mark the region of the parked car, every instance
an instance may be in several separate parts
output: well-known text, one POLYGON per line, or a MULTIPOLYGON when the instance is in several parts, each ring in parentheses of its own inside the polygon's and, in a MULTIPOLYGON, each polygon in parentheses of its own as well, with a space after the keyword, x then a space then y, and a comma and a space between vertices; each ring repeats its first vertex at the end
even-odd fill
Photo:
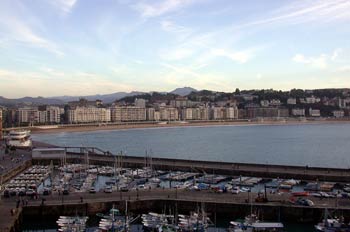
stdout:
POLYGON ((126 186, 122 186, 118 189, 123 192, 127 192, 128 191, 128 187, 126 186))
POLYGON ((112 187, 111 186, 107 186, 104 188, 104 192, 107 193, 112 193, 112 187))
POLYGON ((89 193, 96 193, 96 189, 93 187, 91 187, 89 191, 89 193))
POLYGON ((239 194, 241 191, 239 186, 235 186, 233 187, 232 188, 231 193, 234 194, 239 194))
POLYGON ((311 200, 302 198, 299 198, 296 202, 296 204, 306 206, 314 206, 314 204, 311 200))
POLYGON ((37 193, 32 189, 29 189, 26 191, 26 195, 29 196, 33 196, 37 193))

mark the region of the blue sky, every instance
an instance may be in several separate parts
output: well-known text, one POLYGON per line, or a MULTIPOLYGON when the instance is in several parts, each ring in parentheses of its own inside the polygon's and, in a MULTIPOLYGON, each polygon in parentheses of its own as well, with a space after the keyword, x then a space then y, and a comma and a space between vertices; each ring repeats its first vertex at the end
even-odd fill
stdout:
POLYGON ((248 89, 272 88, 276 89, 350 87, 350 0, 252 0, 248 1, 220 0, 43 0, 1 0, 0 8, 0 95, 7 97, 37 96, 81 95, 110 93, 120 91, 169 91, 177 87, 189 86, 199 89, 208 89, 222 91, 234 91, 235 88, 248 89))

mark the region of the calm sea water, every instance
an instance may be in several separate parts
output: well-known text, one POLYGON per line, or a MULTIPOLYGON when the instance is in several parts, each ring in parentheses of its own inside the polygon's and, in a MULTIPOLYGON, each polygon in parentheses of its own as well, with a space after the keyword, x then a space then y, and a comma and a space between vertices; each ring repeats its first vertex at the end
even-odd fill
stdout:
POLYGON ((47 134, 39 134, 31 136, 36 140, 63 146, 93 146, 116 153, 122 151, 128 155, 145 156, 145 151, 152 152, 152 156, 159 157, 217 161, 237 162, 271 164, 307 165, 312 166, 350 168, 350 124, 338 124, 284 125, 215 126, 199 127, 182 127, 138 129, 102 131, 47 134))

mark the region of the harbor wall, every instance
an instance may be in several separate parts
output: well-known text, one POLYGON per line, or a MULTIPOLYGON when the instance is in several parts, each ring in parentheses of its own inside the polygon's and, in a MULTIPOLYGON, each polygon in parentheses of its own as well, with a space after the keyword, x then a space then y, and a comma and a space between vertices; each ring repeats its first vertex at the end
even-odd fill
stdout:
MULTIPOLYGON (((297 166, 266 164, 235 163, 212 161, 188 160, 181 159, 159 158, 152 158, 152 167, 158 170, 167 170, 194 172, 213 174, 217 174, 235 176, 251 176, 267 178, 273 178, 296 179, 316 181, 348 182, 350 178, 350 169, 326 168, 319 167, 297 166)), ((99 155, 91 153, 93 154, 89 154, 89 164, 108 165, 113 165, 116 161, 115 155, 99 155)), ((134 168, 144 167, 146 162, 144 157, 128 156, 122 156, 122 163, 123 167, 134 168)), ((66 161, 72 163, 86 163, 86 155, 81 153, 77 153, 67 152, 66 161)), ((33 162, 40 164, 49 164, 52 160, 44 159, 33 159, 33 162)), ((52 159, 57 164, 62 163, 62 159, 52 159)))

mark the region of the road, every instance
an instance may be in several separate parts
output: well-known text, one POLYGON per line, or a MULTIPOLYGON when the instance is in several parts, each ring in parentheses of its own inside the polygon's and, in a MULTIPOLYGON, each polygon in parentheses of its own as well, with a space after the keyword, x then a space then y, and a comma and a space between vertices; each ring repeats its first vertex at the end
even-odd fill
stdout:
MULTIPOLYGON (((248 198, 252 199, 255 205, 284 206, 305 207, 307 206, 300 206, 292 205, 289 201, 291 195, 287 193, 283 194, 268 194, 267 196, 270 202, 264 203, 256 203, 254 200, 257 196, 257 193, 242 193, 238 194, 224 193, 216 193, 209 190, 199 191, 168 189, 156 189, 152 190, 143 190, 135 191, 106 193, 102 192, 94 193, 71 193, 68 195, 58 195, 57 193, 47 196, 43 196, 36 200, 29 200, 28 206, 37 206, 41 204, 44 197, 45 201, 45 205, 75 204, 81 203, 80 197, 82 197, 84 203, 108 202, 129 200, 134 201, 140 200, 144 201, 149 200, 172 200, 198 202, 218 203, 231 204, 247 204, 247 200, 248 198)), ((350 199, 338 199, 334 198, 324 199, 316 198, 311 196, 307 198, 311 200, 316 204, 312 207, 319 208, 335 208, 336 206, 340 209, 350 210, 350 199)), ((3 199, 3 205, 15 205, 17 198, 9 198, 3 199)))

